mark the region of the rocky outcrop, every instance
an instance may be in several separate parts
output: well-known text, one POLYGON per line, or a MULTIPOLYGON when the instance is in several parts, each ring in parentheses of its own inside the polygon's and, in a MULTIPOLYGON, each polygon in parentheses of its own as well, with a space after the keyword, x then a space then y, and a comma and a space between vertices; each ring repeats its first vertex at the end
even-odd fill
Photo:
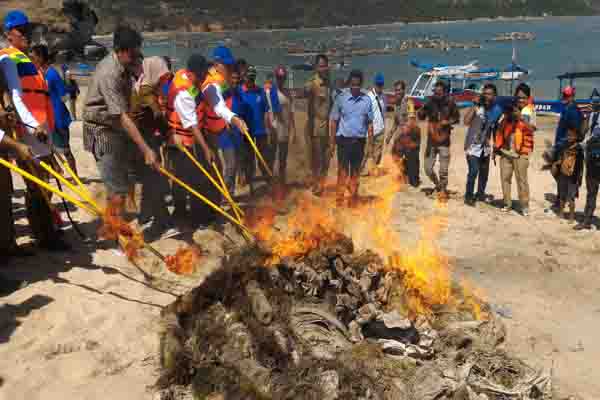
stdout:
POLYGON ((48 7, 45 15, 41 18, 31 18, 36 21, 34 42, 47 44, 51 50, 60 55, 66 60, 83 57, 92 58, 100 58, 107 52, 101 45, 93 41, 93 37, 96 32, 96 28, 99 22, 96 12, 86 3, 80 0, 43 0, 44 6, 48 7))

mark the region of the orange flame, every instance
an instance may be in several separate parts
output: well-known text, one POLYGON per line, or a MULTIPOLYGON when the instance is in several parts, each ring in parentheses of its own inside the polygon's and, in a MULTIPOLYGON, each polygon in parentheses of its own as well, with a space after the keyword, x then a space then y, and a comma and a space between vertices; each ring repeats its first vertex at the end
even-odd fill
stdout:
MULTIPOLYGON (((284 258, 295 258, 303 256, 325 244, 339 239, 340 231, 330 208, 324 207, 308 193, 303 192, 293 200, 297 205, 287 217, 287 225, 284 231, 280 231, 274 226, 276 213, 275 204, 265 201, 252 213, 248 223, 257 239, 269 245, 273 256, 267 261, 267 265, 275 265, 284 258)), ((282 203, 278 202, 277 207, 283 207, 282 203)))
POLYGON ((123 200, 115 197, 107 206, 102 217, 103 224, 98 231, 98 236, 106 240, 119 240, 128 259, 133 260, 139 256, 139 251, 144 245, 143 235, 134 229, 122 219, 121 214, 123 207, 123 200))
POLYGON ((175 255, 169 255, 165 257, 168 270, 179 275, 188 275, 194 273, 197 265, 202 255, 202 250, 196 246, 191 246, 184 248, 180 248, 175 255))
MULTIPOLYGON (((262 203, 249 218, 248 223, 258 240, 268 244, 273 254, 267 265, 273 265, 288 257, 295 258, 306 255, 323 244, 337 240, 342 232, 351 237, 357 247, 374 249, 386 262, 384 269, 400 271, 403 279, 405 301, 409 317, 414 318, 420 315, 431 316, 435 308, 441 306, 453 307, 459 302, 453 296, 451 266, 449 259, 437 245, 438 239, 448 226, 447 203, 437 201, 435 213, 421 222, 421 236, 415 247, 405 248, 402 239, 393 226, 393 202, 396 194, 402 190, 405 182, 403 164, 389 156, 384 159, 383 171, 388 172, 385 176, 372 179, 365 183, 371 186, 368 191, 377 194, 353 209, 337 207, 334 198, 317 198, 306 192, 289 198, 296 204, 286 218, 287 224, 276 224, 276 207, 270 202, 262 203)), ((476 318, 482 318, 480 301, 474 290, 464 285, 463 292, 464 300, 463 305, 469 307, 476 318)))

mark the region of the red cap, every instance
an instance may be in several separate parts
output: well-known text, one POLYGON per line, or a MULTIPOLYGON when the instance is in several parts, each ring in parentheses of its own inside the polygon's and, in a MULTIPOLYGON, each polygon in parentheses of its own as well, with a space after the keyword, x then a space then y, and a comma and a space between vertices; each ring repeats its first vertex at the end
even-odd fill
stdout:
POLYGON ((575 88, 571 86, 566 86, 562 91, 563 98, 564 97, 574 97, 576 92, 575 88))
POLYGON ((287 71, 285 67, 281 65, 277 67, 276 67, 274 71, 274 75, 278 77, 283 77, 287 76, 287 71))

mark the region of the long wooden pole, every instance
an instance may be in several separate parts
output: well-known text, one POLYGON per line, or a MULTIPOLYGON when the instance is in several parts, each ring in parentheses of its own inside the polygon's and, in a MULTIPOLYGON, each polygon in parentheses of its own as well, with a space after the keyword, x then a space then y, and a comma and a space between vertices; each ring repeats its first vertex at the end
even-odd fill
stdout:
MULTIPOLYGON (((178 147, 196 166, 211 182, 219 191, 225 199, 229 201, 227 193, 225 188, 220 186, 215 180, 212 176, 193 155, 183 145, 179 144, 178 147)), ((242 212, 238 205, 230 200, 230 202, 237 211, 236 216, 238 212, 242 212)))
POLYGON ((99 215, 99 213, 82 202, 75 198, 55 188, 46 182, 13 164, 7 161, 0 157, 0 164, 8 168, 22 176, 27 179, 37 184, 43 188, 57 195, 66 200, 71 202, 92 215, 97 216, 99 215))
POLYGON ((226 198, 232 207, 233 210, 237 217, 238 221, 242 222, 242 214, 243 214, 240 209, 239 211, 238 208, 227 188, 223 178, 222 177, 216 164, 213 161, 212 166, 222 186, 226 198))
MULTIPOLYGON (((242 223, 243 221, 243 211, 241 210, 238 211, 234 206, 235 204, 231 195, 228 190, 224 181, 218 169, 217 165, 213 161, 212 165, 227 195, 228 200, 232 206, 234 212, 239 222, 242 223)), ((242 234, 247 241, 251 242, 252 236, 246 231, 242 230, 242 234)))
POLYGON ((209 206, 229 220, 238 226, 247 233, 250 233, 247 227, 233 217, 211 201, 201 194, 182 181, 164 168, 160 167, 159 171, 169 179, 176 183, 209 206))
POLYGON ((264 159, 257 146, 253 139, 249 133, 246 129, 241 130, 250 143, 254 151, 262 164, 268 173, 271 178, 273 175, 268 165, 264 159))
POLYGON ((86 191, 81 189, 81 188, 74 185, 61 175, 52 169, 49 165, 42 161, 41 160, 40 164, 42 168, 43 168, 57 179, 64 184, 75 193, 81 197, 82 199, 86 201, 101 215, 103 211, 91 197, 86 192, 86 191))

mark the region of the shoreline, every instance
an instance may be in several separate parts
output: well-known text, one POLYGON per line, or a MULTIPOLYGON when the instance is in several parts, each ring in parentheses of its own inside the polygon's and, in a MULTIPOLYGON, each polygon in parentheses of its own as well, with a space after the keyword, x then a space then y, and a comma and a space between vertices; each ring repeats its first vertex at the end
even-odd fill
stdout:
MULTIPOLYGON (((145 31, 141 33, 145 38, 154 39, 169 38, 170 36, 179 34, 186 35, 210 35, 236 33, 260 33, 301 31, 330 31, 350 29, 368 29, 414 25, 439 25, 463 23, 492 22, 518 22, 539 21, 551 19, 556 19, 586 17, 582 15, 578 16, 529 16, 507 17, 500 16, 496 17, 482 17, 470 19, 456 19, 446 20, 403 22, 399 21, 390 23, 376 24, 343 25, 333 26, 311 27, 283 28, 279 28, 269 29, 265 28, 251 29, 227 30, 208 32, 197 32, 172 30, 162 31, 145 31)), ((93 35, 93 40, 107 40, 112 38, 112 34, 93 35)))

